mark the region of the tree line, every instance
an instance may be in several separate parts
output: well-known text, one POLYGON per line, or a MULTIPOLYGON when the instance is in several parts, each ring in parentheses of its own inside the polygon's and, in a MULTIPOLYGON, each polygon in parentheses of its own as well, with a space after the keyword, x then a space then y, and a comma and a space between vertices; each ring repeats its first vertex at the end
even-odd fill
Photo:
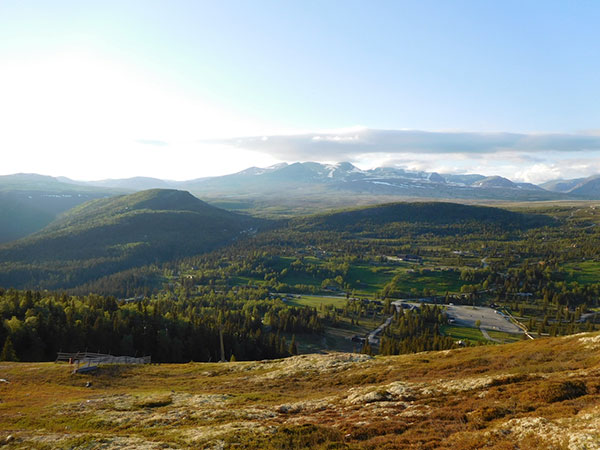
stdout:
POLYGON ((317 316, 308 310, 281 306, 274 314, 273 301, 267 299, 255 300, 243 296, 238 302, 225 302, 226 295, 216 295, 192 298, 154 297, 126 302, 111 297, 92 294, 80 296, 34 291, 0 290, 0 346, 3 358, 27 361, 55 360, 58 351, 74 352, 86 351, 134 356, 151 355, 154 362, 216 361, 220 359, 220 335, 222 331, 226 358, 233 357, 238 360, 256 360, 289 356, 294 350, 292 345, 288 344, 280 332, 295 331, 318 332, 322 327, 317 316), (262 311, 271 311, 269 316, 274 322, 271 327, 265 326, 262 311))

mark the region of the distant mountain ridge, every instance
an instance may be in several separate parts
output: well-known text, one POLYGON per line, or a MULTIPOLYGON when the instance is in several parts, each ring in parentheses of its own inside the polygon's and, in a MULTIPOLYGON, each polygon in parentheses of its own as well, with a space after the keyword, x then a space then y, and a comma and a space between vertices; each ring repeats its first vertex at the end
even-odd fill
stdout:
POLYGON ((56 178, 30 174, 23 174, 0 177, 0 191, 7 182, 9 177, 14 177, 12 184, 21 186, 53 183, 63 189, 81 186, 88 190, 101 188, 130 192, 149 189, 178 189, 187 190, 197 195, 214 197, 218 194, 234 195, 273 194, 297 195, 289 190, 300 186, 304 190, 299 194, 308 194, 316 192, 348 192, 375 195, 391 195, 421 198, 474 199, 544 200, 578 198, 600 198, 600 176, 568 180, 554 180, 538 185, 530 183, 515 182, 500 176, 486 176, 478 174, 441 174, 436 172, 412 171, 394 167, 382 167, 366 170, 360 169, 348 162, 325 164, 313 162, 296 162, 291 164, 283 163, 264 168, 252 167, 233 174, 182 181, 166 180, 148 177, 138 177, 92 181, 77 181, 62 177, 56 178), (22 177, 39 177, 27 180, 22 177))
POLYGON ((93 199, 101 198, 123 193, 123 190, 107 187, 99 187, 82 185, 63 177, 56 178, 37 174, 22 174, 0 176, 0 243, 18 239, 37 231, 50 223, 60 214, 80 204, 93 199))
MULTIPOLYGON (((564 199, 585 196, 596 195, 595 192, 574 191, 569 193, 556 189, 549 189, 529 183, 517 183, 503 177, 495 176, 486 177, 478 174, 444 174, 422 171, 409 171, 401 168, 385 167, 363 170, 348 162, 342 162, 335 164, 325 164, 313 162, 296 162, 290 164, 282 163, 266 168, 252 167, 236 173, 217 177, 207 177, 184 181, 171 181, 144 177, 86 182, 80 182, 87 186, 105 187, 136 190, 155 188, 170 188, 187 190, 197 195, 215 197, 219 195, 243 196, 264 194, 271 195, 279 194, 289 196, 331 192, 339 195, 345 193, 423 198, 515 200, 522 201, 564 199), (293 190, 302 189, 298 193, 293 190)), ((597 193, 600 199, 600 186, 597 193)))
POLYGON ((595 175, 585 178, 580 178, 568 180, 553 180, 542 184, 541 187, 550 191, 564 193, 579 197, 594 199, 600 198, 600 175, 595 175))
POLYGON ((343 207, 422 199, 454 201, 458 200, 482 202, 499 200, 510 201, 585 200, 600 199, 600 176, 567 180, 553 180, 539 186, 529 183, 514 182, 504 177, 473 174, 444 174, 422 171, 411 171, 394 167, 385 167, 363 170, 348 162, 325 164, 313 162, 279 163, 266 168, 252 167, 229 175, 199 178, 185 181, 176 181, 145 177, 91 181, 78 181, 63 177, 53 177, 34 174, 17 174, 0 177, 0 243, 17 239, 40 230, 60 214, 90 199, 103 198, 150 189, 175 189, 188 191, 214 205, 235 211, 253 212, 268 217, 277 217, 303 214, 343 207))

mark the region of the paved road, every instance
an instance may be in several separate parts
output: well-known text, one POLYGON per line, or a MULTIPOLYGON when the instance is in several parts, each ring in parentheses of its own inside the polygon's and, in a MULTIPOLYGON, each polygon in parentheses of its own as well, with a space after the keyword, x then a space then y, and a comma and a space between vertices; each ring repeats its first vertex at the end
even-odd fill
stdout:
POLYGON ((588 319, 594 321, 597 316, 600 315, 600 313, 596 312, 589 312, 591 313, 586 313, 581 315, 579 320, 577 321, 580 322, 584 322, 588 320, 588 319))
POLYGON ((391 316, 386 319, 384 323, 382 324, 377 328, 368 334, 368 340, 369 344, 374 345, 378 345, 379 343, 379 336, 386 327, 389 326, 394 318, 394 316, 391 316))
POLYGON ((423 302, 427 303, 429 299, 413 299, 411 300, 397 300, 390 303, 397 309, 395 310, 400 311, 401 309, 408 310, 413 310, 420 307, 423 302))
MULTIPOLYGON (((371 332, 369 333, 367 337, 369 344, 374 345, 379 345, 380 335, 384 329, 390 325, 394 318, 394 314, 385 320, 381 325, 371 332)), ((405 305, 404 309, 414 309, 420 307, 420 303, 410 303, 402 300, 398 300, 390 303, 398 310, 403 309, 403 303, 405 305)))

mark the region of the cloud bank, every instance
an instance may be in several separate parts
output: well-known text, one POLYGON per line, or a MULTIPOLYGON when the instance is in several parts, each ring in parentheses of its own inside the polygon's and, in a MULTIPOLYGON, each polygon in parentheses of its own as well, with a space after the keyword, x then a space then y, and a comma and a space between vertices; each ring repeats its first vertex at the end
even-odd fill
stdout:
POLYGON ((465 154, 485 154, 503 152, 567 152, 600 151, 600 135, 592 133, 580 134, 529 134, 507 133, 445 132, 435 132, 411 130, 384 130, 367 129, 348 133, 312 133, 299 135, 247 137, 228 140, 223 143, 247 149, 263 152, 284 160, 315 160, 313 159, 352 160, 357 156, 372 153, 392 154, 396 153, 465 154))
POLYGON ((596 130, 573 134, 561 133, 498 133, 403 130, 381 130, 365 128, 317 133, 244 137, 219 141, 219 143, 246 151, 261 153, 282 161, 309 161, 330 162, 349 161, 363 168, 397 166, 413 170, 423 170, 444 173, 479 173, 485 175, 501 175, 517 181, 538 183, 559 178, 578 178, 600 173, 600 132, 596 130))

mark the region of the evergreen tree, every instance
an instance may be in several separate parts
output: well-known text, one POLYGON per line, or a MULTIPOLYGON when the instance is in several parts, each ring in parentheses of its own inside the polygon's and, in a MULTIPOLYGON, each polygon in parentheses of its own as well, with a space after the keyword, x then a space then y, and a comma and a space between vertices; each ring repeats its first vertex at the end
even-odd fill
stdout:
POLYGON ((4 344, 2 351, 0 354, 0 360, 3 361, 17 361, 19 360, 14 349, 12 342, 10 338, 11 337, 7 337, 4 344))

